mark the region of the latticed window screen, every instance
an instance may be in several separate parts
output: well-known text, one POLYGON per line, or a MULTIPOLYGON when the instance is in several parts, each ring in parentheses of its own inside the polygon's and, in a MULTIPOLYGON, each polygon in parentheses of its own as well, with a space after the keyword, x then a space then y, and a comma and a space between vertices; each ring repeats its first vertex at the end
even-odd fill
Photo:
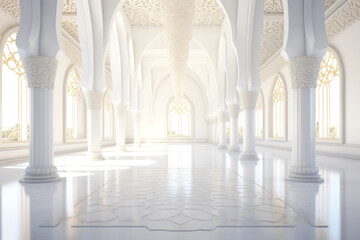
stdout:
POLYGON ((15 41, 18 33, 13 33, 6 41, 3 49, 2 50, 2 142, 15 142, 28 141, 29 137, 29 123, 28 90, 25 72, 15 41))
POLYGON ((104 94, 103 113, 103 124, 104 138, 109 139, 113 137, 112 131, 113 121, 113 113, 112 102, 112 98, 111 94, 109 90, 106 90, 104 94))
POLYGON ((259 138, 263 138, 263 105, 263 101, 261 92, 260 92, 257 99, 256 110, 256 124, 255 129, 256 137, 259 138))
POLYGON ((239 137, 243 137, 244 127, 245 123, 244 120, 245 122, 244 112, 242 106, 240 108, 239 116, 238 125, 239 137))
POLYGON ((316 93, 316 137, 319 139, 340 139, 340 76, 339 65, 337 60, 335 56, 331 51, 327 51, 324 57, 321 65, 317 84, 316 93))
POLYGON ((79 102, 81 98, 81 94, 80 81, 76 70, 74 69, 69 73, 66 84, 66 138, 69 139, 74 139, 78 138, 78 118, 79 102))
POLYGON ((192 108, 191 104, 187 98, 183 97, 182 98, 174 99, 171 101, 168 107, 168 136, 173 137, 191 137, 192 135, 192 108))
POLYGON ((286 101, 286 90, 283 81, 279 78, 281 77, 277 77, 272 93, 272 137, 277 138, 285 138, 285 127, 286 101))

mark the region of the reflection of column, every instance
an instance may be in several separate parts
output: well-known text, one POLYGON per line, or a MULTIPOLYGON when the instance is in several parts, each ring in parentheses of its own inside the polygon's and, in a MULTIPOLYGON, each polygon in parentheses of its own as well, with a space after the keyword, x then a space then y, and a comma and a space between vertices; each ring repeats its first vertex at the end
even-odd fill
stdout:
POLYGON ((290 59, 289 66, 292 82, 294 104, 293 110, 294 114, 293 118, 294 124, 294 131, 292 145, 293 153, 291 165, 289 171, 288 179, 298 181, 322 181, 318 172, 319 171, 316 165, 315 156, 315 90, 320 66, 322 59, 314 56, 303 56, 290 59))
POLYGON ((133 111, 132 114, 133 114, 134 126, 134 145, 140 147, 141 145, 141 123, 142 113, 139 111, 133 111))
POLYGON ((238 122, 240 109, 240 105, 238 104, 230 104, 229 103, 228 108, 230 115, 230 142, 229 151, 238 151, 240 150, 239 143, 238 122))
POLYGON ((118 151, 122 151, 126 150, 125 144, 126 145, 125 139, 126 135, 126 120, 127 110, 128 106, 124 104, 116 104, 116 150, 118 151))
POLYGON ((58 61, 54 58, 39 56, 31 56, 23 59, 23 61, 26 72, 29 90, 30 108, 30 119, 29 123, 30 127, 29 154, 29 165, 26 169, 26 174, 21 181, 24 182, 38 182, 59 180, 53 158, 53 89, 58 61))
POLYGON ((311 183, 313 184, 297 182, 287 181, 285 182, 286 186, 286 202, 296 210, 301 213, 304 218, 302 222, 299 222, 297 226, 295 226, 294 239, 316 239, 315 229, 312 225, 316 225, 316 196, 319 190, 319 183, 311 183))
POLYGON ((226 128, 227 112, 225 111, 219 111, 218 114, 218 119, 219 137, 219 142, 218 147, 221 148, 225 148, 226 146, 226 128))
POLYGON ((101 150, 101 109, 103 98, 103 93, 94 91, 84 91, 84 94, 87 106, 87 126, 88 148, 88 158, 95 160, 104 160, 101 150))
POLYGON ((62 219, 64 214, 64 198, 65 196, 63 190, 63 182, 56 183, 43 183, 40 188, 38 185, 24 185, 25 192, 27 196, 22 197, 23 204, 21 205, 26 209, 22 209, 23 217, 28 216, 30 233, 28 237, 30 239, 53 239, 54 237, 52 231, 44 231, 43 227, 54 227, 58 225, 62 219))
POLYGON ((232 152, 228 152, 229 157, 231 162, 230 167, 231 170, 237 174, 239 173, 238 168, 238 164, 239 160, 238 160, 240 153, 241 152, 234 151, 232 152))
POLYGON ((255 151, 255 109, 257 101, 258 93, 259 92, 250 91, 246 92, 242 92, 240 93, 241 103, 243 108, 244 114, 244 122, 243 143, 243 147, 240 159, 253 160, 258 160, 257 155, 255 151))
POLYGON ((255 182, 256 173, 256 169, 257 161, 249 160, 240 160, 241 166, 242 164, 243 172, 243 177, 247 179, 255 182))

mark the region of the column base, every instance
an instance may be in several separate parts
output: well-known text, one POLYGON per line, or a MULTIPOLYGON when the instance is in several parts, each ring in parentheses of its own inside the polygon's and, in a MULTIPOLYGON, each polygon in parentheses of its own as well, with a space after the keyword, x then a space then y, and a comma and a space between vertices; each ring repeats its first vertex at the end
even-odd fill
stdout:
POLYGON ((105 160, 105 158, 102 154, 102 152, 88 152, 87 157, 89 160, 100 161, 105 160))
POLYGON ((240 147, 238 146, 229 146, 228 151, 231 152, 240 152, 240 147))
POLYGON ((26 175, 21 179, 18 181, 21 183, 44 183, 51 182, 60 181, 61 179, 58 174, 53 175, 37 176, 30 176, 26 175))
POLYGON ((293 174, 288 174, 286 178, 285 179, 289 181, 304 182, 315 183, 324 182, 324 180, 319 174, 315 175, 307 175, 295 174, 291 173, 293 174))
POLYGON ((260 159, 256 156, 258 155, 254 152, 249 152, 251 153, 246 152, 242 152, 239 158, 239 160, 252 161, 257 161, 260 159))

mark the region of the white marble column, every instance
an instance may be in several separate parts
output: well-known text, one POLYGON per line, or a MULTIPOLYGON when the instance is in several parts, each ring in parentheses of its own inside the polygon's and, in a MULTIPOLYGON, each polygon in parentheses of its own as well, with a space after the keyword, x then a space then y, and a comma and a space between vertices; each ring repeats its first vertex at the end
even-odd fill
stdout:
POLYGON ((115 105, 116 117, 116 151, 120 152, 126 150, 126 122, 127 112, 128 106, 125 104, 118 103, 115 105))
POLYGON ((240 98, 244 113, 244 122, 243 143, 243 147, 242 152, 240 156, 240 159, 247 160, 258 160, 257 153, 256 155, 255 148, 255 110, 257 101, 258 93, 258 92, 253 91, 250 91, 246 92, 240 92, 240 98))
POLYGON ((54 58, 39 56, 30 56, 22 60, 26 72, 30 103, 29 110, 30 119, 29 120, 30 131, 29 148, 29 165, 25 171, 26 175, 19 181, 24 182, 46 182, 60 180, 57 174, 57 169, 54 165, 53 138, 53 91, 58 61, 54 58))
POLYGON ((219 140, 218 147, 221 148, 226 148, 227 144, 226 143, 226 128, 227 112, 222 110, 220 111, 218 111, 218 122, 219 140))
POLYGON ((87 110, 87 127, 88 149, 88 158, 92 160, 104 160, 104 156, 102 155, 101 148, 101 115, 102 117, 101 107, 103 99, 103 92, 91 91, 85 91, 84 94, 86 102, 87 110))
POLYGON ((230 142, 229 151, 238 151, 240 150, 239 141, 239 133, 238 124, 240 109, 240 105, 238 104, 229 104, 228 107, 229 112, 230 116, 230 142))
POLYGON ((152 129, 153 125, 154 117, 153 115, 150 115, 146 116, 147 134, 147 143, 151 143, 152 133, 152 129))
POLYGON ((134 123, 134 144, 136 147, 140 147, 141 145, 141 126, 142 112, 138 111, 134 111, 132 112, 134 123))
POLYGON ((292 145, 292 159, 287 179, 298 181, 308 181, 312 182, 323 181, 318 172, 318 167, 316 166, 315 155, 315 91, 320 67, 322 59, 314 56, 302 56, 300 57, 296 57, 289 60, 289 66, 293 96, 293 121, 294 131, 292 145))

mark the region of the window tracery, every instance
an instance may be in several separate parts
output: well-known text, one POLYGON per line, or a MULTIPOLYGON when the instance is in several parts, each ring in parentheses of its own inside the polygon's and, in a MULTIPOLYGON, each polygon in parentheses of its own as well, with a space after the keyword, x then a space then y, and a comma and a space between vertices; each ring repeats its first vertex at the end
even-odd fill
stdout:
POLYGON ((263 105, 264 107, 263 102, 262 93, 260 92, 258 96, 256 107, 256 127, 255 131, 257 139, 258 138, 263 138, 263 114, 264 110, 263 105))
POLYGON ((66 83, 66 135, 66 139, 77 139, 78 137, 78 116, 79 104, 81 97, 81 93, 80 82, 76 69, 73 69, 69 74, 66 83))
POLYGON ((337 60, 335 56, 331 51, 327 51, 324 57, 320 68, 316 91, 316 137, 319 139, 340 139, 340 74, 339 65, 337 60))
POLYGON ((2 50, 2 128, 2 142, 19 142, 28 141, 29 137, 29 124, 28 91, 25 71, 15 42, 17 35, 16 31, 8 37, 2 50))
POLYGON ((285 138, 285 129, 286 125, 285 121, 286 117, 286 91, 285 86, 282 79, 279 77, 277 77, 272 93, 272 137, 275 138, 285 138))
POLYGON ((171 137, 191 137, 192 135, 192 108, 191 104, 187 98, 183 97, 179 98, 174 98, 170 103, 168 107, 168 136, 171 137))

